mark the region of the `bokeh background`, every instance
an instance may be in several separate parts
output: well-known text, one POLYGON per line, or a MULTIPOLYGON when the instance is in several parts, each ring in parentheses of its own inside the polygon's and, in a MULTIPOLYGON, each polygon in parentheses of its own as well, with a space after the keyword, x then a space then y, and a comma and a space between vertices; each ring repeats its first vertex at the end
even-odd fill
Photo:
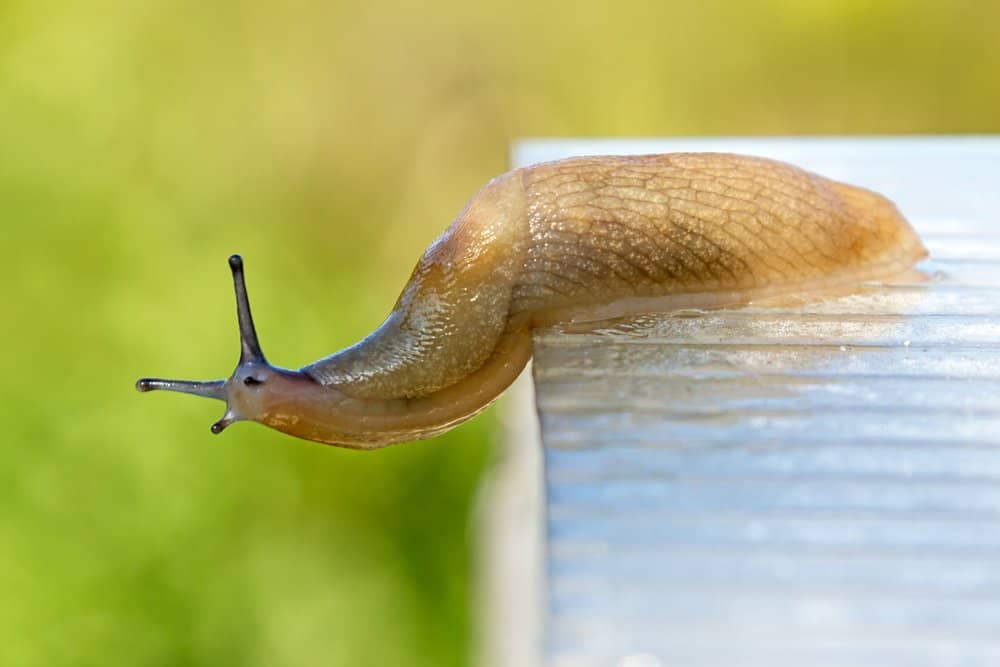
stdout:
POLYGON ((228 375, 239 356, 226 256, 242 252, 264 350, 275 363, 295 367, 360 339, 383 319, 419 254, 481 184, 505 169, 511 139, 529 136, 1000 132, 1000 3, 832 1, 594 3, 526 0, 489 4, 458 2, 144 1, 140 2, 9 0, 0 4, 0 344, 0 665, 467 665, 475 638, 474 527, 471 519, 477 484, 498 448, 493 411, 436 440, 361 454, 294 440, 246 423, 213 438, 208 431, 222 404, 172 394, 137 395, 131 385, 142 374, 209 379, 228 375))

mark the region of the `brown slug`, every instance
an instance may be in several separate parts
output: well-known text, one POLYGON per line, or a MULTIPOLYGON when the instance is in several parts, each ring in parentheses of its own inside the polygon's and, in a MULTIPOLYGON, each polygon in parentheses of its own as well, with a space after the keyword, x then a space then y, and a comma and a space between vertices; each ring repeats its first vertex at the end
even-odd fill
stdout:
POLYGON ((140 391, 162 389, 226 400, 226 414, 211 427, 215 434, 236 421, 253 420, 297 437, 340 446, 367 449, 433 436, 472 417, 486 407, 515 379, 531 356, 531 328, 561 323, 596 321, 636 314, 740 304, 772 295, 820 291, 898 275, 927 255, 922 243, 891 201, 873 192, 834 181, 774 160, 729 154, 679 153, 659 155, 573 158, 514 170, 493 179, 472 198, 449 228, 424 253, 386 321, 360 343, 294 371, 270 366, 262 353, 252 321, 240 256, 231 257, 242 349, 239 364, 230 378, 206 383, 145 378, 136 383, 140 391))

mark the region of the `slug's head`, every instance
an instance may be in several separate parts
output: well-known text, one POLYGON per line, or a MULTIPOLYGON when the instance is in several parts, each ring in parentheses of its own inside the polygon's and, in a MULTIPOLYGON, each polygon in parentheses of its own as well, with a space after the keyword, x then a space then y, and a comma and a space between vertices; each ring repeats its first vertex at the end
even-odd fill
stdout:
POLYGON ((222 418, 210 427, 216 435, 237 421, 252 420, 274 425, 275 420, 284 416, 275 413, 284 411, 277 407, 295 403, 295 398, 312 390, 317 384, 303 373, 271 366, 262 353, 251 314, 245 283, 242 258, 238 255, 229 257, 235 288, 241 345, 240 361, 230 378, 211 381, 192 381, 144 378, 137 381, 136 386, 139 391, 166 390, 196 395, 226 401, 226 411, 222 418))

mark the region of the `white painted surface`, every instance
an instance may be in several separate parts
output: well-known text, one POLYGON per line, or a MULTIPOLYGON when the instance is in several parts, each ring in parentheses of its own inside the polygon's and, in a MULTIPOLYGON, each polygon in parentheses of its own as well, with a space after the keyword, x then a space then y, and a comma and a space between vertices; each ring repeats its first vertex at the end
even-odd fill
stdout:
POLYGON ((894 199, 925 239, 932 253, 931 282, 879 287, 849 297, 789 307, 717 311, 697 317, 645 317, 599 333, 538 332, 535 339, 535 379, 545 456, 547 556, 544 611, 529 624, 547 630, 541 658, 549 665, 768 665, 991 666, 1000 664, 1000 186, 1000 138, 700 139, 603 141, 525 141, 514 149, 515 166, 576 155, 715 150, 767 155, 882 192, 894 199))
POLYGON ((478 535, 478 548, 480 637, 478 642, 476 663, 482 667, 544 667, 544 624, 547 618, 547 586, 543 575, 545 568, 544 482, 541 444, 534 404, 535 400, 530 365, 501 398, 503 443, 480 491, 475 518, 478 535))

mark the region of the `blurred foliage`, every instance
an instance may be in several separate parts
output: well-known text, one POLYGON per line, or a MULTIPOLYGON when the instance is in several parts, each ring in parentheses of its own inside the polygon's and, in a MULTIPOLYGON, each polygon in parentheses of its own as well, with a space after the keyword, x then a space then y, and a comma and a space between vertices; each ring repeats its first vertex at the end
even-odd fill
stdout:
POLYGON ((9 0, 0 4, 0 221, 3 231, 0 407, 4 434, 0 460, 0 659, 3 665, 458 665, 467 663, 473 632, 470 506, 493 447, 493 412, 433 441, 362 454, 297 441, 253 425, 238 425, 215 439, 207 431, 221 404, 174 395, 137 396, 131 383, 142 374, 205 378, 228 375, 239 356, 226 255, 243 252, 264 349, 274 362, 293 368, 355 341, 381 322, 419 253, 481 184, 504 169, 510 140, 521 136, 981 132, 1000 131, 1000 53, 996 37, 1000 4, 976 2, 773 1, 756 3, 404 2, 60 2, 9 0))

